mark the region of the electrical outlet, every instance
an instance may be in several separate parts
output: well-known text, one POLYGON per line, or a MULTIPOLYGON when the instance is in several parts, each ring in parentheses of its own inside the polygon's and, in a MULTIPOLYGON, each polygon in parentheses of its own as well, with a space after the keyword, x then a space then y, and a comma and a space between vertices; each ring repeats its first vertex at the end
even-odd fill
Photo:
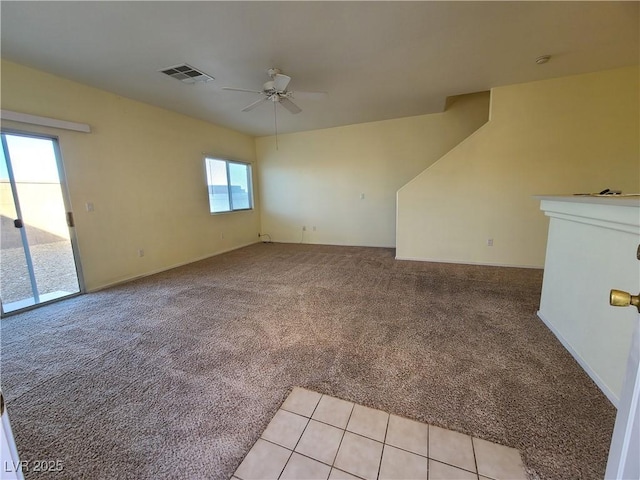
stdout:
POLYGON ((87 202, 86 205, 86 211, 89 212, 93 212, 94 210, 94 206, 93 202, 87 202))
POLYGON ((144 249, 139 249, 138 252, 138 256, 140 257, 144 257, 144 249))
POLYGON ((489 238, 488 240, 487 238, 487 246, 492 247, 493 245, 494 240, 493 238, 489 238))

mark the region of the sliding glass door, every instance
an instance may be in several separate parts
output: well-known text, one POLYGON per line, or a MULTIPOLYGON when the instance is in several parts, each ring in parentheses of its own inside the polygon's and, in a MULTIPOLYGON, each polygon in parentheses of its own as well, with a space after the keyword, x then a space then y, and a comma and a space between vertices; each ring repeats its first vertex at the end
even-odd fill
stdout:
POLYGON ((0 163, 0 214, 1 218, 0 261, 0 290, 3 314, 13 312, 36 305, 79 293, 81 289, 79 270, 74 252, 73 219, 65 192, 58 144, 55 138, 3 132, 1 136, 2 148, 0 163))

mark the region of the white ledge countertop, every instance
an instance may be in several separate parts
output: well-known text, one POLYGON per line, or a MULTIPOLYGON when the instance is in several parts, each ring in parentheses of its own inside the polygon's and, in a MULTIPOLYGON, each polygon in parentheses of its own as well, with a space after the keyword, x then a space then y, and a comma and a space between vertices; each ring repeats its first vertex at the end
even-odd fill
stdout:
POLYGON ((541 201, 553 201, 577 203, 597 204, 602 205, 614 205, 632 207, 640 207, 640 194, 598 195, 600 194, 579 194, 575 195, 569 194, 563 195, 533 195, 534 198, 541 201))
MULTIPOLYGON (((540 201, 540 208, 545 215, 553 219, 576 222, 598 227, 630 233, 636 236, 640 234, 640 196, 608 195, 597 196, 569 195, 542 195, 534 197, 540 201)), ((553 221, 550 228, 554 225, 553 221)))

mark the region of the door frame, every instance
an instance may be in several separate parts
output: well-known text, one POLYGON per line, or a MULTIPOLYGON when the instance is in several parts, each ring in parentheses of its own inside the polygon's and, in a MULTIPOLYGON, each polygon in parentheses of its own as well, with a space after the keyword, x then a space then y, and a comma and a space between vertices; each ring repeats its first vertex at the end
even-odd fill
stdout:
MULTIPOLYGON (((56 135, 28 131, 2 127, 0 130, 0 135, 9 135, 27 137, 48 140, 52 142, 60 184, 62 198, 66 214, 71 213, 73 218, 73 211, 70 198, 60 143, 60 138, 56 135)), ((79 289, 79 291, 63 297, 47 300, 6 313, 3 305, 0 314, 3 318, 9 316, 36 308, 45 305, 80 295, 86 292, 79 252, 76 230, 75 225, 70 227, 67 220, 71 246, 79 289)), ((17 192, 14 189, 13 169, 10 164, 10 156, 8 156, 8 147, 3 136, 2 141, 2 147, 5 151, 5 155, 10 177, 12 193, 17 207, 19 199, 16 199, 17 192)), ((32 265, 29 265, 30 271, 29 275, 32 276, 32 265)), ((25 241, 25 232, 21 232, 21 236, 25 241)), ((28 257, 28 253, 25 249, 25 253, 28 257)))

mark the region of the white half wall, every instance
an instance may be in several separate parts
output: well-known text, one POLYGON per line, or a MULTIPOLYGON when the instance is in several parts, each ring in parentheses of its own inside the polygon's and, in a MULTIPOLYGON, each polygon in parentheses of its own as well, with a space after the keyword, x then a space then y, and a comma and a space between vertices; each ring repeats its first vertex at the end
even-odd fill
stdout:
POLYGON ((635 307, 615 308, 609 305, 608 298, 610 289, 624 290, 636 296, 640 288, 640 261, 635 257, 640 241, 640 198, 542 197, 540 207, 549 218, 550 225, 539 316, 569 351, 616 407, 621 394, 634 327, 638 320, 638 311, 635 307))

